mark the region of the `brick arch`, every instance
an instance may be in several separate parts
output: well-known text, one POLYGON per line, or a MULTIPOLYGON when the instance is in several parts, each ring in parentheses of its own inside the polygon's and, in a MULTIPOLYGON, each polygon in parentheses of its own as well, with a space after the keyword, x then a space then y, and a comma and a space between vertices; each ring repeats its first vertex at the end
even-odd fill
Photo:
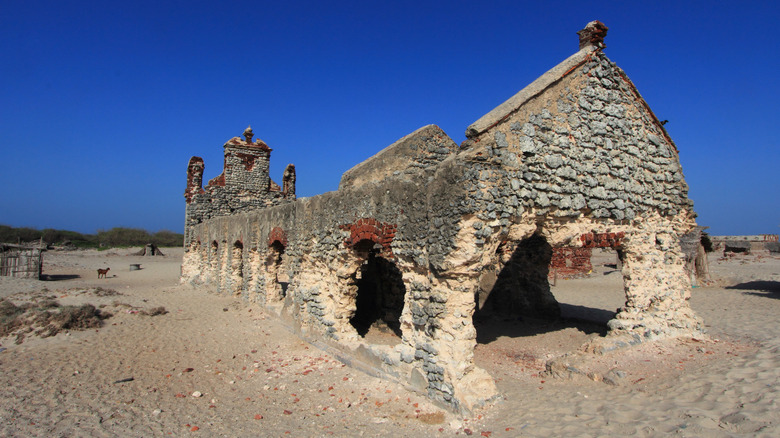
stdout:
POLYGON ((288 241, 286 233, 281 227, 274 227, 270 232, 268 238, 268 247, 272 246, 277 241, 284 249, 288 245, 288 241))
POLYGON ((582 248, 609 248, 618 249, 622 246, 625 233, 623 232, 619 232, 615 233, 587 233, 580 236, 580 239, 583 243, 582 248))
POLYGON ((345 247, 353 248, 360 242, 364 240, 368 240, 373 242, 382 246, 381 256, 390 259, 394 258, 392 251, 391 244, 395 236, 397 229, 397 224, 385 223, 369 217, 359 219, 351 224, 341 225, 339 228, 350 233, 349 237, 344 240, 345 247))

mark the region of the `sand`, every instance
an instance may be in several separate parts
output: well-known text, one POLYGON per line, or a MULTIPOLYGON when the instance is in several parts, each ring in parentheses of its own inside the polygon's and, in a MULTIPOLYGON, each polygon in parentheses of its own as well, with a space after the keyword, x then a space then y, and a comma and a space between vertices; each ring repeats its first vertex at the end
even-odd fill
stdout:
POLYGON ((100 251, 50 251, 45 254, 45 282, 0 277, 0 295, 18 303, 55 299, 62 305, 91 304, 112 315, 99 329, 67 330, 46 338, 28 332, 18 345, 16 335, 0 339, 0 436, 386 436, 402 434, 413 436, 654 436, 670 434, 685 436, 779 436, 780 340, 780 258, 761 254, 709 260, 715 285, 693 289, 692 307, 706 322, 710 335, 701 338, 649 343, 625 352, 593 357, 579 373, 570 378, 544 376, 544 363, 604 334, 604 323, 623 302, 620 275, 609 264, 609 255, 597 255, 590 279, 559 280, 552 289, 567 319, 558 322, 508 321, 479 327, 476 361, 495 377, 503 397, 469 416, 455 415, 397 384, 371 377, 349 367, 296 337, 259 307, 200 288, 178 284, 182 250, 165 248, 166 257, 138 257, 132 249, 100 251), (169 313, 150 316, 144 312, 161 306, 169 313), (106 279, 97 279, 97 268, 111 268, 106 279), (132 263, 141 263, 142 270, 129 271, 132 263))

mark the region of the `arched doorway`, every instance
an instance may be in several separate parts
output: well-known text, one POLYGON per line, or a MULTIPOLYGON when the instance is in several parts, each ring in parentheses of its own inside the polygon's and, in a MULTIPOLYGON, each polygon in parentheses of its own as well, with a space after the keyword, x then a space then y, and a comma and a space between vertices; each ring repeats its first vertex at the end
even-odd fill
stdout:
POLYGON ((211 242, 211 243, 207 257, 208 261, 207 281, 212 282, 212 281, 217 282, 219 278, 219 243, 215 240, 211 242))
POLYGON ((371 240, 365 239, 354 245, 353 250, 356 256, 363 261, 355 272, 353 281, 356 288, 355 303, 355 311, 349 322, 359 335, 367 339, 371 342, 392 344, 400 342, 401 332, 400 318, 403 310, 406 290, 401 272, 393 262, 380 255, 381 247, 371 240))
POLYGON ((265 261, 265 278, 266 300, 269 303, 282 301, 286 296, 289 283, 287 276, 283 268, 283 262, 285 254, 285 247, 281 241, 275 240, 269 246, 267 255, 265 261))
POLYGON ((554 319, 560 316, 560 307, 551 292, 548 277, 553 250, 542 235, 533 235, 514 245, 510 242, 500 245, 496 253, 497 263, 483 273, 480 279, 480 287, 477 293, 474 320, 478 322, 494 318, 537 318, 554 319))
POLYGON ((230 289, 233 295, 239 295, 242 293, 244 285, 243 262, 243 243, 239 240, 235 241, 231 252, 230 269, 230 289))

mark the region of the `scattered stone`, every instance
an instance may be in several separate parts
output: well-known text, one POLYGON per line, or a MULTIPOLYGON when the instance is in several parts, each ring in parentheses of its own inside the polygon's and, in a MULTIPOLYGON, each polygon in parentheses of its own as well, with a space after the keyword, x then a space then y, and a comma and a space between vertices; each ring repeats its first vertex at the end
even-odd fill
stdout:
POLYGON ((624 371, 615 369, 611 369, 603 378, 604 382, 610 385, 617 386, 621 385, 627 375, 624 371))

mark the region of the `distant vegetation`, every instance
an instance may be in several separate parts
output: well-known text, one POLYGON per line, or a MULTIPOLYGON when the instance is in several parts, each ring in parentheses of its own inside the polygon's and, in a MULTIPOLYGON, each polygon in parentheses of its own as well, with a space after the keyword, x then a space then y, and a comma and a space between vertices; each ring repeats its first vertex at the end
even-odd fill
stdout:
POLYGON ((0 242, 9 243, 38 241, 42 238, 44 242, 50 245, 70 245, 83 248, 116 247, 142 246, 148 243, 152 243, 160 247, 175 247, 183 245, 183 234, 167 230, 162 230, 155 233, 150 233, 144 229, 115 227, 109 230, 98 230, 96 234, 84 234, 72 231, 49 229, 40 230, 24 227, 17 228, 4 225, 0 225, 0 242))

